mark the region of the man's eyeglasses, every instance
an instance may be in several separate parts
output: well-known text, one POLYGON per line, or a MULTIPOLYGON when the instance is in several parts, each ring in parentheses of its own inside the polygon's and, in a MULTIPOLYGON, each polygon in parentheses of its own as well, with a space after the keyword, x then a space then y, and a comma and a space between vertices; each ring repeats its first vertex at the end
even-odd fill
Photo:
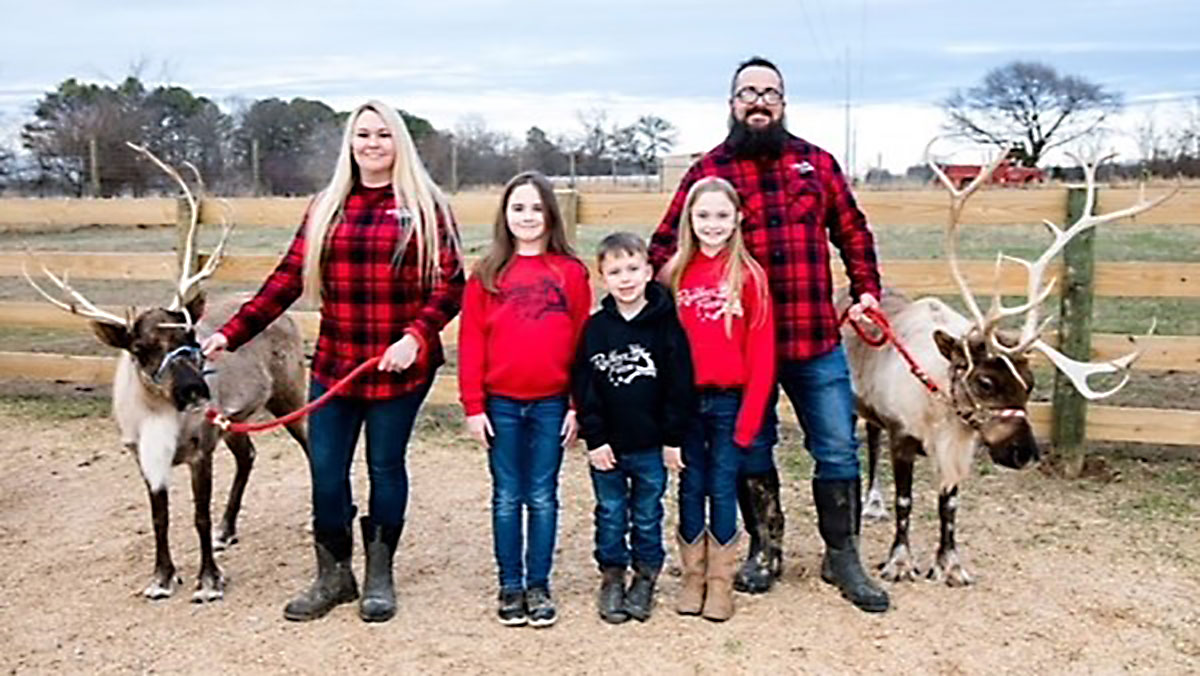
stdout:
POLYGON ((747 86, 740 89, 735 92, 735 98, 739 101, 746 104, 753 104, 761 99, 766 105, 777 105, 781 103, 783 99, 783 93, 777 89, 770 87, 760 91, 751 86, 747 86))

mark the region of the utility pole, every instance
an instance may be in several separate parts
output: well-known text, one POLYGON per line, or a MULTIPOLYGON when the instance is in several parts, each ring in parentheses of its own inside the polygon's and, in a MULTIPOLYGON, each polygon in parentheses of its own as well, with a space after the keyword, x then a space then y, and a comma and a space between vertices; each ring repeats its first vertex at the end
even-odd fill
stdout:
POLYGON ((457 193, 458 189, 458 157, 456 140, 454 136, 450 134, 451 170, 451 193, 457 193))
POLYGON ((572 190, 576 188, 576 150, 571 150, 569 154, 569 186, 572 190))
POLYGON ((95 137, 91 137, 88 144, 89 150, 89 168, 90 190, 90 196, 94 198, 100 196, 100 191, 101 185, 100 181, 98 157, 98 145, 95 137))
POLYGON ((260 144, 258 138, 251 138, 251 151, 252 195, 259 196, 261 192, 260 157, 260 144))
POLYGON ((851 126, 850 117, 851 99, 850 76, 850 51, 848 45, 845 49, 845 108, 844 112, 845 118, 845 150, 843 171, 848 175, 852 177, 853 173, 851 143, 851 126))

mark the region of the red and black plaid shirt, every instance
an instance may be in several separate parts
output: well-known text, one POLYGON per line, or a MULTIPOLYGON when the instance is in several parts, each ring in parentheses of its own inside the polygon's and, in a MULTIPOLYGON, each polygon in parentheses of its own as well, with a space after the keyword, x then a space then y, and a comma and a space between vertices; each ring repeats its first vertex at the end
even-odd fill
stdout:
POLYGON ((688 170, 650 243, 650 260, 658 270, 676 250, 679 220, 688 191, 697 180, 712 175, 732 182, 743 200, 743 230, 746 247, 765 270, 774 302, 779 359, 800 360, 819 356, 834 348, 840 339, 832 297, 834 288, 830 263, 830 241, 839 249, 855 298, 867 291, 879 298, 880 284, 873 236, 834 158, 827 151, 790 134, 779 159, 738 158, 724 142, 706 154, 688 170))
MULTIPOLYGON (((457 227, 453 220, 447 225, 439 216, 440 254, 440 277, 436 283, 422 283, 417 260, 416 237, 412 237, 398 266, 393 259, 401 228, 391 187, 373 188, 355 187, 345 200, 341 221, 333 224, 323 252, 320 331, 312 366, 312 376, 325 386, 331 386, 367 359, 382 354, 389 345, 411 332, 421 345, 417 363, 400 373, 371 370, 350 383, 343 396, 371 399, 391 398, 413 392, 431 379, 444 360, 439 331, 459 312, 465 280, 458 248, 452 242, 457 239, 457 227)), ((255 295, 219 330, 227 336, 231 351, 251 339, 288 308, 302 294, 306 228, 302 224, 285 256, 255 295)))

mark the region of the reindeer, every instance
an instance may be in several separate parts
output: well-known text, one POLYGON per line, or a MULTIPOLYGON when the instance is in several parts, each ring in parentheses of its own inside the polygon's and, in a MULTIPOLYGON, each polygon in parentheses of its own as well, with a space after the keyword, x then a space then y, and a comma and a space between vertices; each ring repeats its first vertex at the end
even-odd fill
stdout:
MULTIPOLYGON (((142 593, 148 600, 170 597, 181 582, 170 554, 168 540, 168 485, 172 466, 186 463, 190 469, 197 531, 200 539, 200 567, 193 602, 206 602, 223 598, 224 578, 212 554, 237 542, 236 521, 255 456, 255 447, 247 434, 225 432, 205 420, 205 411, 212 406, 232 421, 242 421, 264 409, 279 418, 303 406, 305 396, 302 338, 294 321, 285 315, 239 351, 224 355, 217 369, 207 369, 197 341, 218 328, 240 306, 236 299, 227 299, 206 312, 205 294, 197 288, 219 266, 231 227, 226 220, 219 243, 201 269, 192 275, 191 266, 199 218, 198 202, 179 173, 139 145, 128 144, 168 173, 182 188, 191 210, 181 273, 172 304, 135 313, 131 307, 124 318, 100 309, 43 265, 42 270, 67 299, 60 299, 42 289, 24 269, 26 279, 39 293, 57 307, 87 319, 99 341, 121 350, 113 381, 113 411, 124 447, 135 454, 149 496, 156 543, 155 567, 152 580, 142 593), (212 458, 218 440, 222 438, 236 460, 236 471, 221 524, 214 535, 211 522, 212 458)), ((299 421, 286 427, 307 454, 307 433, 299 421)), ((199 173, 189 165, 202 189, 199 173)))
POLYGON ((1039 449, 1028 420, 1026 406, 1035 381, 1028 361, 1032 350, 1043 353, 1087 399, 1099 399, 1117 392, 1128 380, 1130 367, 1139 354, 1136 350, 1110 362, 1090 363, 1073 360, 1046 343, 1041 336, 1047 324, 1039 321, 1040 307, 1053 290, 1054 280, 1043 282, 1048 265, 1072 238, 1096 226, 1147 211, 1174 195, 1174 191, 1151 202, 1143 199, 1129 208, 1094 216, 1096 166, 1110 158, 1081 163, 1087 182, 1084 215, 1067 230, 1045 220, 1055 240, 1033 263, 1001 254, 996 262, 997 282, 989 312, 982 312, 958 265, 957 247, 963 206, 1007 155, 1003 152, 967 186, 958 189, 929 155, 935 139, 926 148, 927 163, 950 192, 951 203, 944 241, 951 273, 969 313, 969 319, 934 297, 912 301, 888 289, 880 301, 897 337, 932 381, 929 387, 916 377, 891 343, 878 350, 865 343, 848 325, 843 328, 859 412, 866 422, 870 489, 863 511, 865 517, 886 518, 876 473, 882 430, 887 430, 895 482, 896 531, 888 558, 879 566, 883 577, 889 581, 916 580, 920 573, 909 546, 913 464, 917 455, 932 456, 939 478, 940 544, 927 578, 954 586, 970 585, 972 578, 960 560, 954 538, 958 487, 968 475, 975 450, 983 445, 998 465, 1018 469, 1039 458, 1039 449), (1027 269, 1026 302, 1012 308, 1002 305, 998 283, 1000 268, 1007 261, 1018 263, 1027 269), (1104 392, 1091 389, 1087 379, 1098 374, 1123 374, 1119 383, 1104 392), (1002 320, 1024 316, 1019 333, 1000 329, 1002 320))

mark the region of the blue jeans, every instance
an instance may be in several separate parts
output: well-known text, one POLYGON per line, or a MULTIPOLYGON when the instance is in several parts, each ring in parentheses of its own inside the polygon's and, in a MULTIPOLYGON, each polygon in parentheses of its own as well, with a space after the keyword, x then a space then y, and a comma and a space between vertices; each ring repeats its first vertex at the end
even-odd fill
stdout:
MULTIPOLYGON (((310 467, 314 531, 342 530, 351 526, 356 512, 352 494, 349 473, 360 432, 365 422, 367 463, 370 482, 369 513, 372 521, 383 526, 400 526, 405 518, 409 487, 406 466, 406 450, 418 411, 430 387, 428 382, 419 391, 396 398, 377 400, 336 397, 309 415, 310 467)), ((328 391, 325 386, 314 380, 310 384, 310 402, 328 391)))
POLYGON ((664 513, 662 501, 666 488, 667 474, 663 464, 661 448, 621 454, 614 469, 603 472, 591 467, 590 473, 596 499, 595 516, 595 559, 601 568, 617 567, 626 568, 632 562, 656 570, 661 569, 665 554, 662 542, 662 524, 664 513))
POLYGON ((561 396, 525 401, 491 395, 486 401, 486 411, 494 432, 489 451, 489 466, 493 479, 492 516, 495 556, 497 561, 500 585, 503 590, 520 590, 537 587, 548 588, 556 537, 558 509, 558 477, 563 455, 560 433, 567 409, 567 396, 561 396))
POLYGON ((688 424, 682 448, 685 467, 681 474, 679 488, 679 534, 688 542, 694 542, 704 530, 706 523, 705 513, 707 504, 707 524, 714 537, 722 544, 728 543, 736 534, 737 519, 736 481, 743 454, 733 443, 733 433, 741 399, 740 393, 733 391, 702 391, 698 393, 696 410, 688 424))
POLYGON ((781 361, 778 366, 778 380, 796 410, 804 434, 805 446, 815 462, 814 478, 818 480, 850 480, 859 478, 858 440, 855 431, 856 415, 855 402, 848 365, 843 347, 839 345, 828 353, 807 360, 781 361))
POLYGON ((778 418, 776 409, 778 404, 778 386, 775 386, 768 400, 759 432, 748 449, 744 450, 741 454, 739 468, 739 477, 756 475, 766 473, 776 469, 773 451, 778 442, 778 418))

